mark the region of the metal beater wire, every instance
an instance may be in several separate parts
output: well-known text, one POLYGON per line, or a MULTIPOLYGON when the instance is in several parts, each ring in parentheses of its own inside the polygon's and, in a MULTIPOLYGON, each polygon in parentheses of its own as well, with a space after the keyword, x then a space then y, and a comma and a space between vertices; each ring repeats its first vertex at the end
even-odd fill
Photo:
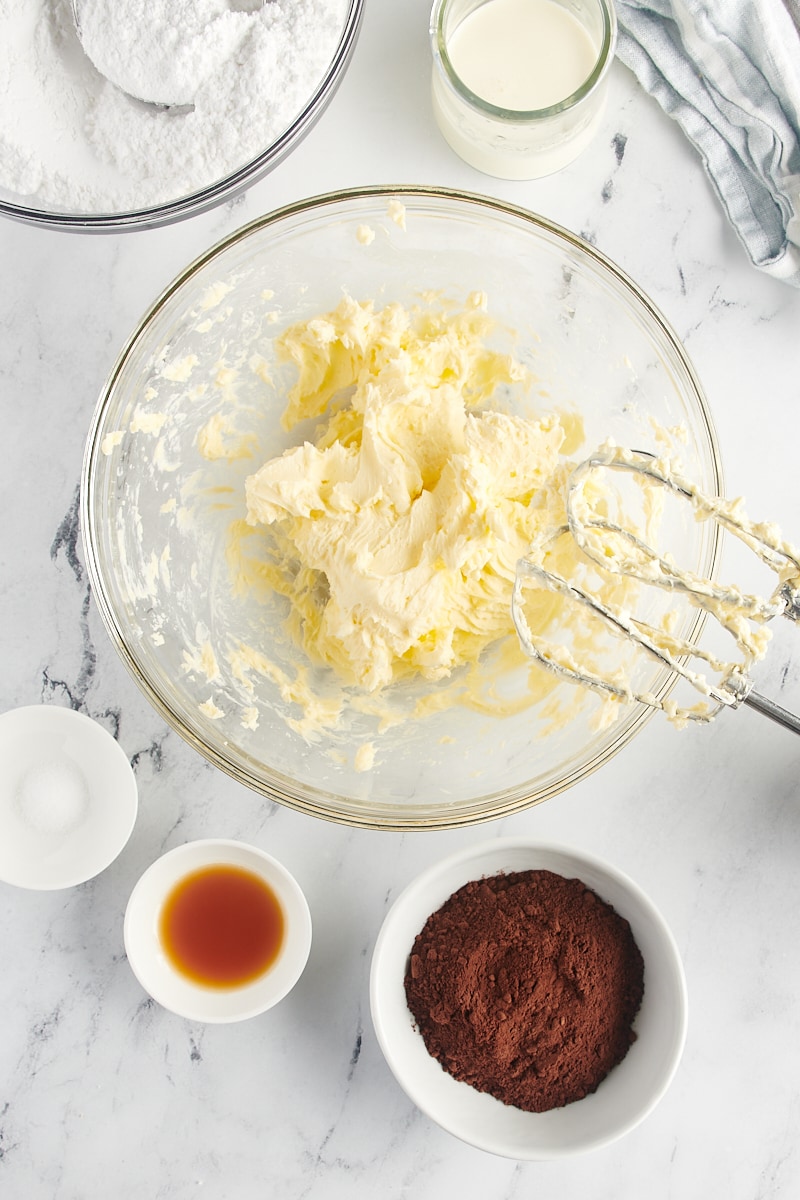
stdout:
MULTIPOLYGON (((685 594, 691 603, 715 617, 743 648, 740 636, 730 624, 726 609, 761 624, 782 613, 794 621, 800 619, 800 553, 783 541, 774 525, 755 525, 724 500, 710 498, 678 476, 652 454, 618 448, 608 444, 574 469, 569 481, 567 499, 568 525, 553 533, 555 539, 569 532, 586 557, 606 572, 632 577, 646 584, 685 594), (769 567, 783 577, 769 600, 741 592, 738 588, 721 586, 677 566, 670 557, 661 555, 631 531, 604 517, 599 517, 578 501, 590 473, 602 468, 629 472, 651 480, 691 503, 701 518, 714 520, 741 540, 769 567), (610 534, 634 550, 634 558, 607 557, 592 544, 590 532, 610 534)), ((527 556, 518 561, 512 599, 512 615, 523 650, 546 668, 571 681, 627 702, 635 701, 668 711, 674 717, 707 723, 724 707, 735 708, 744 703, 800 735, 800 718, 755 691, 747 673, 747 664, 725 663, 688 640, 665 634, 621 609, 613 609, 588 592, 527 556), (699 691, 707 702, 692 709, 683 709, 596 673, 575 661, 565 646, 556 646, 531 630, 524 611, 524 588, 533 582, 594 613, 617 635, 631 642, 699 691), (687 664, 699 659, 722 676, 716 686, 687 664)))

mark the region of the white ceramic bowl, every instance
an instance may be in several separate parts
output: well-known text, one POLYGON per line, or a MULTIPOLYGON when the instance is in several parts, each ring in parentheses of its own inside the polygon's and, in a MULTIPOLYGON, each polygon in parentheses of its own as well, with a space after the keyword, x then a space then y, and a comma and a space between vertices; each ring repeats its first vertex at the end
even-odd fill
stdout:
POLYGON ((137 815, 138 797, 134 773, 123 750, 110 733, 88 717, 71 709, 47 705, 22 707, 0 715, 0 760, 4 764, 0 784, 0 879, 12 885, 35 890, 54 890, 74 886, 96 876, 116 858, 130 837, 137 815))
POLYGON ((627 1134, 651 1112, 671 1082, 682 1054, 687 1024, 687 997, 682 963, 672 935, 654 905, 629 877, 593 856, 565 846, 541 844, 525 838, 496 840, 467 848, 431 867, 405 889, 386 917, 374 949, 370 983, 372 1017, 378 1040, 390 1069, 411 1100, 436 1123, 465 1142, 484 1150, 519 1160, 556 1159, 599 1148, 627 1134), (605 1078, 594 1093, 567 1106, 542 1113, 528 1113, 512 1107, 453 1078, 429 1055, 406 1003, 404 977, 412 944, 427 920, 460 886, 486 875, 543 868, 569 878, 579 878, 629 922, 644 961, 644 997, 633 1027, 637 1036, 626 1056, 605 1078))
POLYGON ((259 848, 231 840, 204 839, 187 843, 167 852, 146 870, 133 890, 126 909, 124 928, 125 948, 131 968, 146 991, 165 1008, 188 1019, 208 1023, 230 1023, 253 1017, 273 1007, 291 991, 305 968, 311 946, 311 919, 305 896, 294 878, 282 864, 259 848), (256 874, 269 885, 281 905, 284 919, 284 937, 278 956, 266 972, 249 984, 229 988, 204 987, 182 976, 169 961, 159 937, 158 926, 163 903, 174 886, 187 875, 201 868, 220 864, 238 866, 256 874))

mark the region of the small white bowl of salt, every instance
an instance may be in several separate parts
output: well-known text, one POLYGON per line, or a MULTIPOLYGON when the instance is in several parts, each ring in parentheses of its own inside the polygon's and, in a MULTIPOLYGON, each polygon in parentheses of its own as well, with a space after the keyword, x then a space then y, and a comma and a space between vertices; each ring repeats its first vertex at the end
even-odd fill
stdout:
POLYGON ((117 857, 130 837, 137 815, 138 797, 134 773, 123 750, 111 734, 91 718, 69 709, 46 705, 17 708, 0 716, 0 881, 37 891, 72 887, 96 876, 117 857))

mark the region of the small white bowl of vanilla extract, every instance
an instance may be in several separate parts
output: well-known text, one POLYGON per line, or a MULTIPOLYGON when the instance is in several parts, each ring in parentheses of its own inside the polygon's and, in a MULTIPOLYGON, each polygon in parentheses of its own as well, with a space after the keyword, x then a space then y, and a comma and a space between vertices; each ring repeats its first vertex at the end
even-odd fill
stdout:
POLYGON ((164 854, 145 871, 132 892, 126 910, 124 926, 125 949, 132 970, 144 989, 162 1006, 184 1018, 207 1023, 228 1023, 251 1018, 273 1007, 291 991, 305 968, 311 945, 311 919, 306 899, 296 880, 282 864, 261 849, 238 841, 209 839, 186 843, 164 854))

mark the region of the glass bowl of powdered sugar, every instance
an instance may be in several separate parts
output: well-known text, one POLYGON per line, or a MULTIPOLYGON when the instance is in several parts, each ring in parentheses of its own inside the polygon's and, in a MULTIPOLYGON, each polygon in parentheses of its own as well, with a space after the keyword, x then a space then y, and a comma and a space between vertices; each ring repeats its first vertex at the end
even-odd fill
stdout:
POLYGON ((0 214, 47 227, 85 231, 132 230, 159 226, 208 210, 236 195, 276 166, 316 122, 334 93, 355 49, 364 0, 116 0, 26 0, 25 4, 0 5, 0 214))

